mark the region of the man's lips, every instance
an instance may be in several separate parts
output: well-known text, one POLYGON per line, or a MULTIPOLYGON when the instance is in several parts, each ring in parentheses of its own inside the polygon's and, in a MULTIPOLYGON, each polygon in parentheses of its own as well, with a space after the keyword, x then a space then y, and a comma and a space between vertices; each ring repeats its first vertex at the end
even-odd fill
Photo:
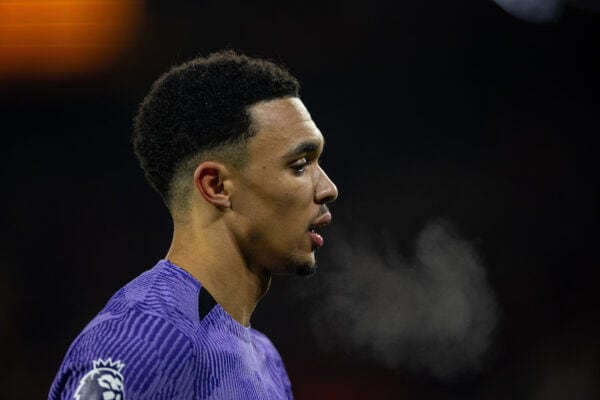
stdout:
POLYGON ((316 229, 330 224, 332 217, 330 213, 326 212, 318 217, 309 227, 309 235, 312 241, 316 247, 322 247, 324 243, 324 240, 322 236, 316 232, 316 229))
POLYGON ((331 223, 332 217, 330 213, 331 212, 324 212, 326 213, 320 215, 310 226, 309 229, 311 230, 325 226, 331 223))

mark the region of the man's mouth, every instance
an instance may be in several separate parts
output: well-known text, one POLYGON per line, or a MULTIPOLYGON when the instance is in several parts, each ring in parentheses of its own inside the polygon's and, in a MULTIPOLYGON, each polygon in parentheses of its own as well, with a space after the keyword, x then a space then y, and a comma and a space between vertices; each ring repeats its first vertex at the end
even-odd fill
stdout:
POLYGON ((316 231, 317 229, 327 225, 331 222, 332 218, 330 213, 326 212, 318 217, 309 227, 308 232, 309 230, 309 235, 313 243, 317 247, 322 247, 324 243, 323 237, 316 231))

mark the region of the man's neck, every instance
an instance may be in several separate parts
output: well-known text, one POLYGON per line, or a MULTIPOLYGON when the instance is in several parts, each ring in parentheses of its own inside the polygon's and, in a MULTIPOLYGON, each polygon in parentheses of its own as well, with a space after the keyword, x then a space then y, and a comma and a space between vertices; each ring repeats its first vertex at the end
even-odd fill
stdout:
POLYGON ((267 293, 271 279, 270 274, 263 270, 254 270, 245 264, 243 257, 236 250, 235 246, 225 240, 214 240, 223 235, 218 235, 214 232, 197 233, 188 228, 176 228, 173 237, 173 242, 165 258, 184 269, 197 279, 202 285, 231 317, 244 326, 249 326, 251 316, 258 302, 267 293))

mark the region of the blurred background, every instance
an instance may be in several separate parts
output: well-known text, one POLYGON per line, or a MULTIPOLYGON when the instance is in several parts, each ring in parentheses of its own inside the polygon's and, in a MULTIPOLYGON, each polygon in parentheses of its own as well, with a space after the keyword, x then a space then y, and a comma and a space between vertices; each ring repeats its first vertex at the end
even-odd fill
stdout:
POLYGON ((319 271, 313 278, 275 277, 270 294, 259 304, 251 324, 269 336, 283 355, 297 399, 600 399, 600 295, 598 288, 598 184, 597 137, 600 131, 600 5, 592 0, 469 0, 335 1, 147 0, 1 0, 0 5, 0 39, 1 225, 2 277, 0 281, 0 379, 3 399, 44 399, 69 344, 116 290, 164 256, 169 246, 172 224, 160 199, 145 182, 130 145, 132 117, 152 82, 172 65, 226 47, 283 63, 302 81, 302 98, 328 141, 322 163, 341 193, 331 208, 335 223, 324 231, 326 246, 318 252, 319 271))

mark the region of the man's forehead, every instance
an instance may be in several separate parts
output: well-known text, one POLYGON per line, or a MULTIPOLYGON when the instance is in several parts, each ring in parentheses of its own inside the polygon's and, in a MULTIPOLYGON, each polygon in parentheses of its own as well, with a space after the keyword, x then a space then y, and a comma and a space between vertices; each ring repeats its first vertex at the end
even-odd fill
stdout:
POLYGON ((287 97, 258 103, 250 107, 250 112, 254 122, 260 127, 265 127, 275 125, 285 125, 305 123, 314 123, 307 109, 299 98, 291 97, 287 97))
POLYGON ((253 140, 257 145, 271 147, 279 147, 278 152, 287 152, 294 148, 301 146, 302 143, 311 142, 317 147, 322 147, 324 140, 321 133, 312 119, 308 111, 299 98, 283 98, 261 103, 256 105, 251 108, 253 119, 257 132, 253 140), (281 149, 282 146, 288 149, 281 149))

